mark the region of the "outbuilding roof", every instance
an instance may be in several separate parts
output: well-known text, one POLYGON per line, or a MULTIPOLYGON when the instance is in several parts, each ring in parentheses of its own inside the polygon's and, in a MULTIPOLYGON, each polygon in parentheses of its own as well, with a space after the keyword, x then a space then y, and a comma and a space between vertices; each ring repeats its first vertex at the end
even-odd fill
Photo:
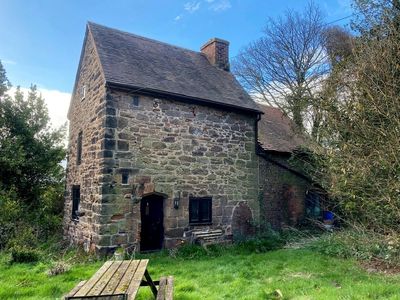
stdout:
POLYGON ((165 94, 197 101, 230 107, 248 111, 259 112, 259 108, 242 87, 231 73, 211 65, 204 54, 136 35, 89 22, 88 29, 92 35, 97 50, 107 83, 128 87, 144 92, 151 92, 165 94))
POLYGON ((304 139, 300 135, 295 132, 292 121, 278 108, 270 106, 259 104, 259 108, 264 113, 261 117, 261 119, 258 123, 258 141, 264 150, 270 151, 290 153, 301 145, 304 145, 304 139))

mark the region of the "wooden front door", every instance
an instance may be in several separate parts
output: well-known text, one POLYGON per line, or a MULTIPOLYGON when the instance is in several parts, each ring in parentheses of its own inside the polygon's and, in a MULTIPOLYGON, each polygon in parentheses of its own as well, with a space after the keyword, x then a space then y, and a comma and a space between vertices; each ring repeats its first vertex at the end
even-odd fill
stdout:
POLYGON ((164 236, 163 217, 163 203, 164 197, 157 195, 148 195, 150 196, 143 197, 141 201, 141 237, 140 250, 145 251, 160 250, 162 247, 164 236))

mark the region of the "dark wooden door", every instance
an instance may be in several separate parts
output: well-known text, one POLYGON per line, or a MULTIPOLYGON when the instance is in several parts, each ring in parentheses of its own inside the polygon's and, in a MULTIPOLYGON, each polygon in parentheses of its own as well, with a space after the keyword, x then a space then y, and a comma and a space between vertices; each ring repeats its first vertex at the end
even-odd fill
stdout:
POLYGON ((140 247, 141 251, 161 250, 164 237, 163 217, 163 197, 156 195, 151 195, 142 198, 141 203, 141 242, 140 247))

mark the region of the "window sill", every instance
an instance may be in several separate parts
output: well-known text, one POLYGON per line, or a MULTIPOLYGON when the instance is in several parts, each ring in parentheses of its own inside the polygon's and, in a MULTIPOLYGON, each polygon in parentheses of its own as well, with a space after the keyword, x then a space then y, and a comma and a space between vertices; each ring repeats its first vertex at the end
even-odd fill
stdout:
POLYGON ((212 222, 204 222, 200 223, 189 223, 189 226, 201 226, 212 225, 212 222))

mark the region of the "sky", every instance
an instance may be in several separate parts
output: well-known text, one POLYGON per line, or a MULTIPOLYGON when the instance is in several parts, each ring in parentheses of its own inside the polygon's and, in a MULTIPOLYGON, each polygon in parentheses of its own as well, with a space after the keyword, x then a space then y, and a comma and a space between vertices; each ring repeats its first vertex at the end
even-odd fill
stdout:
MULTIPOLYGON (((32 1, 21 0, 0 0, 0 59, 12 84, 26 88, 36 83, 46 101, 53 124, 57 126, 65 123, 71 93, 77 69, 87 21, 90 21, 168 43, 197 51, 210 38, 217 37, 230 41, 230 58, 238 54, 239 50, 262 35, 262 30, 268 18, 282 15, 287 9, 302 10, 307 3, 306 0, 139 0, 39 0, 32 1)), ((322 10, 328 23, 344 18, 352 14, 351 0, 314 0, 322 10)), ((334 23, 340 25, 348 24, 349 18, 334 23)))

